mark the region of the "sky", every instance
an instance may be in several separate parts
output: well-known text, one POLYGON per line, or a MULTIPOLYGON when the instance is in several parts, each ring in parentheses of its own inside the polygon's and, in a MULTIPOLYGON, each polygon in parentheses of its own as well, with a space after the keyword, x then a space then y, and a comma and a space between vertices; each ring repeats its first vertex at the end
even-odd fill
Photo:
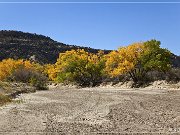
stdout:
MULTIPOLYGON (((0 30, 16 30, 20 31, 40 34, 48 36, 57 41, 62 42, 67 44, 84 46, 99 49, 109 49, 111 50, 116 49, 121 46, 126 46, 132 43, 145 41, 153 39, 160 40, 161 42, 161 47, 168 49, 177 55, 180 55, 180 6, 180 0, 175 0, 171 1, 165 0, 158 0, 159 3, 102 3, 105 2, 112 2, 112 0, 78 0, 78 2, 103 2, 101 3, 32 3, 38 1, 36 0, 31 0, 27 1, 19 0, 0 0, 0 30), (4 2, 33 2, 31 3, 2 3, 4 2), (179 2, 179 3, 162 3, 160 2, 179 2)), ((158 2, 155 0, 137 0, 131 1, 113 0, 113 2, 158 2)), ((77 0, 65 0, 63 2, 77 2, 77 0)), ((38 0, 40 2, 53 2, 49 0, 38 0)), ((63 0, 59 0, 54 0, 54 2, 62 2, 63 0)))

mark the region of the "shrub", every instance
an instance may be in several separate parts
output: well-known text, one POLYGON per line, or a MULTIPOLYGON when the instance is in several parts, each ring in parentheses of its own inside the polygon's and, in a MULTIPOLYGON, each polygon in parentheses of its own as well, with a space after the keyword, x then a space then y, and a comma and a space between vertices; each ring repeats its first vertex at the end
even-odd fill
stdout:
POLYGON ((170 70, 170 71, 166 73, 166 79, 165 77, 166 81, 171 82, 179 82, 180 80, 180 68, 174 68, 170 70))
POLYGON ((10 80, 18 82, 29 83, 33 86, 34 86, 38 89, 40 90, 47 89, 47 77, 42 73, 34 70, 22 68, 18 68, 20 69, 15 70, 11 76, 10 75, 10 80))
POLYGON ((44 90, 48 89, 47 86, 47 77, 41 73, 37 72, 33 71, 35 72, 32 72, 31 77, 29 81, 29 83, 33 86, 34 86, 39 90, 44 90))
POLYGON ((148 76, 149 81, 153 82, 152 81, 162 80, 166 80, 168 82, 174 82, 175 83, 180 81, 180 68, 172 68, 172 69, 166 72, 154 71, 148 72, 147 76, 148 76))
POLYGON ((13 81, 19 82, 28 83, 32 75, 32 70, 23 68, 18 68, 20 69, 15 70, 12 74, 8 79, 8 80, 13 81))

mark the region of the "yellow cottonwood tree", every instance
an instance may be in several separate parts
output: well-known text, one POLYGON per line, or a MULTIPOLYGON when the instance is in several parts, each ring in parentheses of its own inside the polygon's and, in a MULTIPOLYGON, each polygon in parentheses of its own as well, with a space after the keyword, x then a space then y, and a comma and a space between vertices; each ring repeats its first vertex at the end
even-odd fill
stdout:
POLYGON ((165 72, 171 68, 170 58, 171 54, 167 49, 164 49, 160 47, 160 41, 152 40, 142 43, 135 43, 128 46, 119 48, 117 51, 113 51, 107 55, 106 56, 106 72, 112 76, 117 76, 119 75, 128 73, 135 83, 136 82, 143 80, 147 72, 156 70, 165 72))
POLYGON ((10 76, 13 72, 20 68, 35 70, 41 71, 39 70, 41 69, 42 71, 42 66, 38 64, 34 63, 29 62, 31 61, 25 60, 21 60, 23 59, 17 60, 16 60, 9 58, 10 59, 5 59, 0 62, 0 80, 3 80, 10 76))
POLYGON ((16 61, 12 59, 6 59, 0 62, 0 80, 4 80, 5 79, 12 74, 13 71, 22 65, 23 65, 23 60, 18 60, 16 61))
POLYGON ((45 70, 44 69, 44 73, 48 75, 50 81, 51 80, 56 81, 57 76, 58 72, 56 68, 55 69, 55 64, 48 64, 44 66, 45 70))
POLYGON ((130 73, 128 74, 132 75, 135 68, 136 67, 143 52, 143 47, 144 49, 143 43, 135 43, 126 47, 122 47, 117 50, 118 51, 113 51, 106 55, 106 72, 112 76, 115 76, 120 75, 126 73, 130 73))

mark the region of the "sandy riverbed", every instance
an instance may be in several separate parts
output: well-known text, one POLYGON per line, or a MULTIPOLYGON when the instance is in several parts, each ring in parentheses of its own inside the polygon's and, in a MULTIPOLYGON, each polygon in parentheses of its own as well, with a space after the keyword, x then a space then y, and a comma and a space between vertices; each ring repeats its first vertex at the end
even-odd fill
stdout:
POLYGON ((133 89, 123 90, 116 88, 86 88, 82 89, 72 88, 64 88, 58 87, 48 91, 39 91, 35 93, 23 94, 16 99, 20 101, 20 103, 12 103, 0 108, 0 134, 65 134, 70 134, 74 135, 79 134, 91 134, 130 133, 141 133, 156 134, 160 133, 164 134, 175 133, 180 134, 180 91, 178 90, 140 89, 133 89))

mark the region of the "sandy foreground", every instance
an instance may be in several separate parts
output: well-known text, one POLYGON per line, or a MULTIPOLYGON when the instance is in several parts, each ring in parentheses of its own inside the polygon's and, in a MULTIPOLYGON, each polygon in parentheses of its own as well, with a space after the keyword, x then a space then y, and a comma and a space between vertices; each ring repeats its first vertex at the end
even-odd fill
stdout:
POLYGON ((85 134, 91 135, 96 134, 135 134, 180 134, 180 90, 170 90, 148 89, 127 89, 129 90, 114 88, 85 88, 81 89, 73 88, 64 88, 59 87, 46 91, 39 91, 35 93, 22 94, 14 100, 19 101, 0 107, 0 134, 39 134, 61 134, 66 135, 70 134, 74 135, 85 134))

